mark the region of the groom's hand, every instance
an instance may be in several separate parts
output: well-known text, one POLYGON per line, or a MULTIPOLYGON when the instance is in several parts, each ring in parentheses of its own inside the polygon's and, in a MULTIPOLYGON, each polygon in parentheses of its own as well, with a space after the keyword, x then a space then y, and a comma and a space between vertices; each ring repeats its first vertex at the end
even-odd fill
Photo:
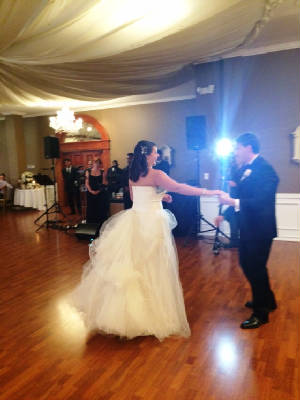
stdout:
POLYGON ((169 203, 173 202, 171 201, 173 200, 171 195, 167 194, 165 194, 162 200, 165 202, 169 203))
POLYGON ((219 203, 222 204, 226 205, 235 206, 235 199, 231 198, 228 194, 229 193, 223 193, 223 194, 219 196, 219 203))

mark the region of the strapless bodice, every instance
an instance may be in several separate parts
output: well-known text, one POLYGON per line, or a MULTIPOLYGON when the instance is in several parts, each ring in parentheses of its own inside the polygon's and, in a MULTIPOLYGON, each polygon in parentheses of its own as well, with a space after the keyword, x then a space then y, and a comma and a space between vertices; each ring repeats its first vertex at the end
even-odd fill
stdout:
POLYGON ((146 186, 132 186, 133 201, 133 205, 132 209, 140 211, 159 210, 163 210, 162 203, 162 199, 165 193, 162 191, 158 191, 158 187, 146 186))

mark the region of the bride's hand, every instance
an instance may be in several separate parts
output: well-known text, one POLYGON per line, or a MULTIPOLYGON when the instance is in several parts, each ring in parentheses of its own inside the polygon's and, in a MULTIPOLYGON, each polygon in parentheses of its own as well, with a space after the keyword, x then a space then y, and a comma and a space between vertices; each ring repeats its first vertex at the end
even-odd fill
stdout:
POLYGON ((172 202, 172 196, 168 194, 165 194, 162 200, 165 202, 170 203, 172 202))
POLYGON ((227 193, 221 190, 217 190, 215 191, 217 196, 226 196, 227 194, 227 193))
POLYGON ((222 204, 232 206, 234 207, 235 205, 235 199, 231 198, 228 193, 226 193, 222 194, 219 198, 219 203, 222 204))
POLYGON ((210 190, 204 189, 202 193, 203 195, 214 196, 221 196, 225 194, 222 190, 210 190))

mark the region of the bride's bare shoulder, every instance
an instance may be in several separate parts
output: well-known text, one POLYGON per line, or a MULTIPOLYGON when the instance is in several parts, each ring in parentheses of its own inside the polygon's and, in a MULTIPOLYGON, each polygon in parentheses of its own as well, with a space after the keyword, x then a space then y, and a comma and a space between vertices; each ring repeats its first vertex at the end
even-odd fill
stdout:
POLYGON ((164 175, 164 172, 160 170, 156 169, 151 169, 149 172, 148 176, 154 177, 158 177, 164 175))
POLYGON ((151 169, 148 174, 147 176, 149 180, 150 180, 153 185, 153 186, 157 186, 157 182, 161 180, 161 178, 166 174, 162 171, 157 169, 151 169))
POLYGON ((154 179, 155 183, 159 180, 159 181, 164 180, 165 177, 167 177, 167 174, 161 170, 159 170, 153 169, 152 172, 152 176, 151 174, 153 181, 154 179))

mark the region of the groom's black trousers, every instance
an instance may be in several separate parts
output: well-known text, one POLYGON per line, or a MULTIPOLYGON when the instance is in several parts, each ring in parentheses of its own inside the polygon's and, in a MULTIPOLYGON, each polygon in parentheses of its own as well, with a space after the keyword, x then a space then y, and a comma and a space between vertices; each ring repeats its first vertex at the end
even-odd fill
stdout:
POLYGON ((267 317, 270 309, 276 307, 276 303, 274 295, 270 287, 268 272, 266 267, 272 244, 272 239, 266 239, 264 240, 241 240, 240 243, 239 253, 240 263, 243 271, 251 286, 253 299, 252 299, 254 307, 253 309, 256 316, 263 319, 267 317))

